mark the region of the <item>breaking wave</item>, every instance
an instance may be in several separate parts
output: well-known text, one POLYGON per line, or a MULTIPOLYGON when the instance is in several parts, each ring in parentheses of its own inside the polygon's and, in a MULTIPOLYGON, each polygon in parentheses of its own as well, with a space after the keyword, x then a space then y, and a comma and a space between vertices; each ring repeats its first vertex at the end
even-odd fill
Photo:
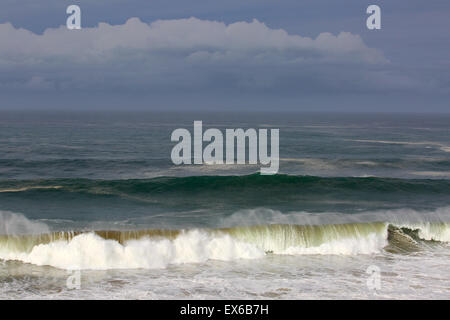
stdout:
POLYGON ((305 254, 342 255, 375 254, 385 251, 393 253, 406 253, 427 248, 431 245, 450 241, 450 225, 446 223, 431 223, 394 225, 386 222, 311 225, 276 224, 210 229, 171 230, 158 229, 154 230, 116 231, 59 232, 29 235, 0 235, 0 260, 15 260, 42 266, 46 265, 64 269, 125 269, 142 268, 146 269, 163 268, 173 264, 200 263, 210 260, 230 261, 238 259, 258 259, 270 254, 300 255, 305 254))

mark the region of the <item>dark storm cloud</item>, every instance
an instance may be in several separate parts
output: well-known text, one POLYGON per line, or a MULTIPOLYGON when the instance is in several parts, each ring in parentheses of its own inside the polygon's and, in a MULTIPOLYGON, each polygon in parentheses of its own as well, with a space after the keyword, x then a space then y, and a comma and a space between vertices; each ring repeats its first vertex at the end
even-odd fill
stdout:
MULTIPOLYGON (((0 93, 3 98, 1 107, 18 106, 117 106, 125 104, 130 107, 206 106, 266 106, 282 108, 311 108, 335 105, 342 109, 379 108, 402 105, 403 109, 420 111, 420 104, 426 101, 438 111, 445 111, 449 93, 449 77, 441 68, 449 65, 448 57, 439 54, 448 44, 436 44, 429 40, 430 59, 416 63, 422 52, 410 51, 404 57, 400 54, 408 49, 397 48, 391 36, 383 29, 375 35, 365 29, 364 4, 352 3, 347 10, 327 0, 321 8, 308 1, 299 6, 297 1, 280 1, 275 8, 273 0, 239 1, 243 10, 238 10, 237 2, 195 1, 186 4, 180 1, 152 2, 114 0, 110 1, 78 1, 83 13, 83 30, 71 31, 62 26, 66 17, 64 11, 69 2, 48 0, 40 1, 46 5, 37 7, 33 1, 23 0, 19 9, 16 1, 5 0, 0 15, 0 72, 0 93), (292 8, 303 8, 297 13, 305 19, 294 19, 292 8), (194 15, 200 18, 181 18, 194 15), (39 20, 38 16, 52 18, 39 20)), ((410 43, 424 41, 426 31, 411 35, 410 43)), ((395 22, 387 11, 383 16, 389 28, 395 22)), ((421 15, 409 7, 397 14, 421 15)), ((432 13, 441 8, 434 3, 431 7, 432 13)), ((398 27, 404 36, 408 34, 404 27, 398 27)), ((398 8, 386 3, 396 12, 398 8)), ((434 35, 441 40, 441 32, 434 35)))

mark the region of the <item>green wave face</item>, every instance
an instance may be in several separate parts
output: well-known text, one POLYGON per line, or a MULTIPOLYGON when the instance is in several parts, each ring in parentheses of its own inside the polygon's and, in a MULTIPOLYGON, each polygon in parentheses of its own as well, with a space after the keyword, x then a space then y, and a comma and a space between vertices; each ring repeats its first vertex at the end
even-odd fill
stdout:
MULTIPOLYGON (((356 246, 373 238, 384 244, 381 248, 394 253, 401 253, 421 250, 433 244, 449 242, 450 224, 445 223, 427 224, 417 228, 395 225, 384 222, 375 222, 371 223, 359 223, 316 225, 296 225, 278 224, 212 229, 204 229, 196 230, 206 234, 212 238, 220 238, 224 236, 228 236, 237 241, 251 244, 268 253, 290 253, 289 249, 305 249, 305 253, 320 253, 320 251, 306 249, 315 249, 324 246, 356 246), (425 238, 420 237, 425 233, 425 238)), ((48 244, 54 242, 69 242, 76 237, 83 234, 93 233, 106 240, 112 240, 124 245, 131 241, 149 239, 156 241, 167 240, 173 240, 192 231, 193 230, 178 230, 155 229, 151 230, 142 230, 124 231, 106 230, 67 232, 57 232, 45 234, 16 236, 12 235, 0 235, 0 252, 19 252, 30 253, 35 246, 48 244)))
POLYGON ((320 191, 327 191, 339 190, 383 192, 401 192, 444 193, 450 191, 450 180, 438 180, 378 178, 373 177, 363 178, 352 177, 328 178, 309 176, 269 175, 252 174, 244 176, 201 176, 179 177, 162 177, 150 179, 112 180, 68 179, 14 181, 0 181, 0 193, 40 191, 66 191, 97 194, 118 194, 122 193, 130 195, 137 194, 188 193, 222 191, 262 188, 273 191, 282 190, 300 189, 307 193, 314 193, 320 191))
POLYGON ((265 176, 255 174, 244 176, 214 176, 168 177, 138 180, 98 180, 76 179, 14 181, 0 182, 0 200, 9 201, 16 201, 22 198, 31 201, 38 196, 40 201, 70 201, 75 200, 86 201, 94 199, 99 202, 103 201, 120 200, 148 205, 156 205, 192 209, 217 208, 228 209, 257 207, 264 206, 274 208, 288 208, 310 210, 335 210, 360 207, 362 202, 369 204, 366 209, 390 207, 436 208, 450 205, 450 180, 415 180, 380 178, 326 178, 307 176, 295 176, 283 175, 265 176))

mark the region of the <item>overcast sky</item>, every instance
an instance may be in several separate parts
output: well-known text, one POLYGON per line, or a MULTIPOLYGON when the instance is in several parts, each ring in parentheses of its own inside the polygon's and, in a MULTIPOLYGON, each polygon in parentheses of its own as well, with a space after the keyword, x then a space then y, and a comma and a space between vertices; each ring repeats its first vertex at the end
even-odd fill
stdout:
POLYGON ((200 109, 218 110, 383 111, 450 112, 450 2, 446 0, 421 1, 413 0, 366 1, 361 0, 120 0, 0 0, 0 109, 38 108, 79 109, 145 109, 152 110, 179 109, 183 110, 200 109), (69 4, 78 4, 82 11, 82 30, 67 30, 66 25, 66 9, 69 4), (382 30, 367 30, 366 25, 366 9, 371 3, 381 6, 382 30))

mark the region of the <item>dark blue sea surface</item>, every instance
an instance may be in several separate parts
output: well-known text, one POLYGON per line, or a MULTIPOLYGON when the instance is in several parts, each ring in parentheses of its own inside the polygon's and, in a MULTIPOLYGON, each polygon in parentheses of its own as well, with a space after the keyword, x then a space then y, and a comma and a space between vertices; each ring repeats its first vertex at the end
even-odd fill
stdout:
POLYGON ((324 212, 352 213, 373 210, 401 209, 432 210, 450 205, 450 115, 326 114, 304 114, 163 113, 117 112, 109 113, 87 112, 2 112, 0 119, 0 210, 24 213, 27 218, 70 222, 76 226, 77 222, 126 220, 153 217, 154 224, 169 227, 176 222, 176 227, 214 226, 218 216, 227 216, 239 210, 262 207, 283 212, 300 211, 317 213, 324 212), (175 166, 170 159, 171 148, 176 144, 170 141, 171 132, 178 128, 186 128, 192 132, 193 120, 202 120, 204 129, 213 127, 222 130, 229 128, 280 128, 280 174, 273 176, 259 176, 259 165, 187 165, 175 166))

